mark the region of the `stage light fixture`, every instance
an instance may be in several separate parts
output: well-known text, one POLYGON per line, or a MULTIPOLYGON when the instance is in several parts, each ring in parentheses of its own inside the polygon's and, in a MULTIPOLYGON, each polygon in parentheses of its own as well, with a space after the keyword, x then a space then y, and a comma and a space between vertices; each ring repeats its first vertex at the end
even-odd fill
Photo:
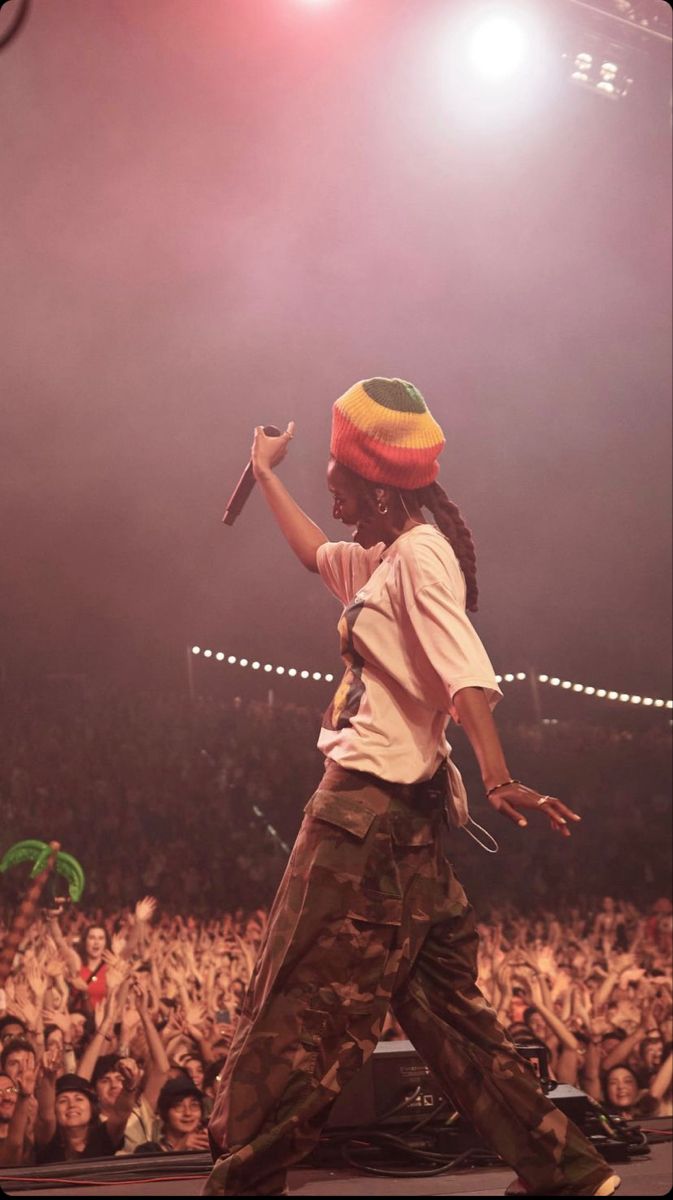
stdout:
POLYGON ((473 29, 468 46, 468 57, 473 68, 484 80, 495 82, 509 78, 518 71, 525 57, 528 41, 524 27, 514 18, 506 14, 497 14, 485 18, 473 29))
POLYGON ((236 664, 237 660, 235 656, 231 655, 227 657, 227 662, 231 665, 232 665, 236 664))
POLYGON ((201 653, 200 647, 196 646, 195 646, 193 647, 192 648, 192 654, 197 655, 201 653))
POLYGON ((273 665, 268 663, 264 665, 264 671, 268 673, 272 671, 273 669, 273 665))
POLYGON ((631 703, 638 704, 642 703, 642 698, 639 696, 633 695, 635 696, 631 696, 631 703))
POLYGON ((600 688, 599 687, 596 691, 596 695, 601 698, 605 698, 607 696, 607 692, 606 689, 600 688))
POLYGON ((252 669, 254 670, 258 670, 261 666, 260 662, 256 661, 253 661, 251 665, 252 669))
POLYGON ((573 687, 573 691, 580 693, 584 692, 584 685, 580 684, 574 684, 573 687))
POLYGON ((290 668, 288 671, 288 675, 294 678, 297 674, 297 670, 294 668, 290 668))
POLYGON ((619 693, 619 700, 622 702, 627 702, 631 699, 630 695, 625 693, 621 693, 620 695, 619 693))
POLYGON ((204 657, 208 658, 212 657, 213 653, 211 649, 207 649, 203 651, 204 657))
POLYGON ((572 682, 567 680, 563 680, 561 684, 562 688, 567 690, 572 688, 572 682))
POLYGON ((285 668, 279 665, 276 669, 276 673, 279 675, 283 675, 285 672, 285 668))
POLYGON ((516 679, 519 681, 524 681, 526 678, 526 674, 523 672, 518 672, 516 675, 516 679))
POLYGON ((509 673, 505 674, 504 679, 507 682, 513 682, 515 677, 513 673, 509 673))
POLYGON ((549 681, 549 676, 546 674, 539 674, 538 677, 539 682, 541 682, 545 683, 549 681))
POLYGON ((588 83, 593 62, 593 56, 588 53, 581 52, 576 56, 574 64, 574 69, 571 75, 572 80, 579 83, 588 83))
POLYGON ((617 700, 619 697, 619 693, 613 690, 608 692, 608 699, 613 700, 617 700))
POLYGON ((303 679, 308 679, 310 675, 309 671, 305 670, 301 670, 300 677, 303 679))
POLYGON ((240 666, 243 667, 247 667, 248 665, 248 661, 245 657, 240 660, 240 666))
POLYGON ((320 672, 314 672, 312 676, 313 679, 317 681, 321 680, 322 676, 320 672))
POLYGON ((549 681, 552 686, 559 686, 561 682, 560 678, 556 677, 552 677, 549 681))
POLYGON ((324 676, 325 681, 330 683, 334 681, 334 676, 330 673, 324 676))
POLYGON ((584 690, 586 695, 592 695, 596 694, 596 690, 597 689, 592 686, 587 686, 584 690))

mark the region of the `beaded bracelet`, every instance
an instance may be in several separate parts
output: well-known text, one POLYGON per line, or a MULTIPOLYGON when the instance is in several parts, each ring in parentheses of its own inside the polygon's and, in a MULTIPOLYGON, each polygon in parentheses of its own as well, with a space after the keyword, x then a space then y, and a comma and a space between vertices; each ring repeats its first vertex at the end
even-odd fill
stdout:
POLYGON ((519 780, 511 778, 497 785, 495 785, 486 792, 487 798, 490 798, 491 794, 497 790, 506 786, 514 784, 520 784, 519 780))

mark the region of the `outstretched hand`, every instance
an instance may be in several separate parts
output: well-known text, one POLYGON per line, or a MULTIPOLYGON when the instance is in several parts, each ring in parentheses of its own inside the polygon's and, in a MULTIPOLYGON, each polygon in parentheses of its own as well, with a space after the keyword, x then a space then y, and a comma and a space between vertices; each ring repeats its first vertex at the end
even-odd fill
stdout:
POLYGON ((489 798, 491 805, 500 813, 522 828, 527 826, 528 821, 525 815, 526 810, 537 811, 547 816, 552 829, 566 837, 570 836, 569 822, 582 820, 580 816, 555 797, 541 794, 523 784, 513 782, 495 790, 489 798))

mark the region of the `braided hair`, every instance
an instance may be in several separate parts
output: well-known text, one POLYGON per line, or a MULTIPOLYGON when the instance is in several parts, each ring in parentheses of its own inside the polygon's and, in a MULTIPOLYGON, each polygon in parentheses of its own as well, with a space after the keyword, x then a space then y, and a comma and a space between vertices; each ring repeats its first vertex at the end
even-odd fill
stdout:
POLYGON ((466 606, 468 611, 477 612, 478 591, 475 548, 471 532, 464 520, 457 505, 450 499, 440 484, 434 482, 428 486, 406 494, 420 506, 429 509, 439 530, 447 537, 456 555, 466 581, 466 606))
MULTIPOLYGON (((427 486, 416 490, 396 489, 402 501, 403 506, 410 505, 429 509, 439 530, 451 544, 466 581, 466 609, 472 612, 477 612, 478 592, 475 547, 471 532, 465 522, 457 505, 452 501, 439 483, 435 482, 427 486)), ((377 512, 373 490, 376 485, 339 463, 355 483, 363 507, 373 515, 377 512)))

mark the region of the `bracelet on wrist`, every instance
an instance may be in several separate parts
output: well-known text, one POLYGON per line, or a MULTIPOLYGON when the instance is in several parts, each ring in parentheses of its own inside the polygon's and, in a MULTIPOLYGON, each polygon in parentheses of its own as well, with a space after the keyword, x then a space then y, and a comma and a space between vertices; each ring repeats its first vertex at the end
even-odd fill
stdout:
POLYGON ((490 788, 490 789, 485 792, 488 799, 492 794, 492 793, 504 787, 514 784, 520 784, 520 781, 517 779, 510 778, 490 788))

